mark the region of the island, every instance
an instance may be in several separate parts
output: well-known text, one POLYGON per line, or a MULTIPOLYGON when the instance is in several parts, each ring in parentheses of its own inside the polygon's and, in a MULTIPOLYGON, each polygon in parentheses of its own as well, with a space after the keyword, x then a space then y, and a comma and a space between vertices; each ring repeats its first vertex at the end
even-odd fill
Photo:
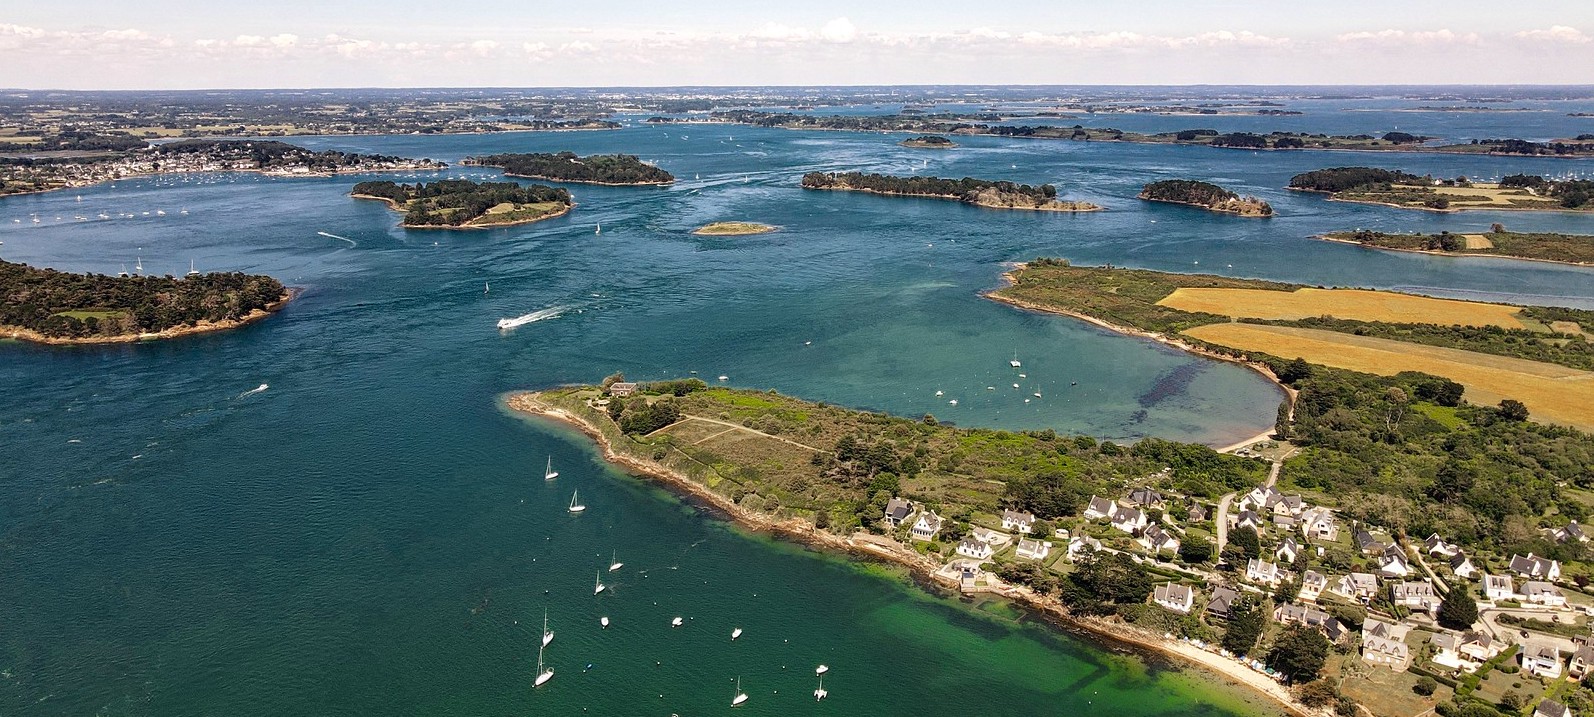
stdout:
POLYGON ((1553 180, 1535 175, 1510 175, 1495 183, 1473 181, 1464 176, 1448 179, 1420 176, 1397 170, 1365 167, 1339 167, 1302 173, 1292 177, 1288 185, 1291 190, 1325 193, 1332 200, 1385 205, 1394 207, 1435 211, 1483 210, 1544 211, 1594 211, 1589 199, 1594 192, 1594 180, 1575 179, 1553 180))
POLYGON ((993 181, 969 178, 945 179, 929 176, 902 177, 854 172, 836 173, 812 172, 802 176, 801 186, 806 189, 866 192, 891 196, 922 197, 953 200, 972 205, 990 208, 1069 212, 1101 211, 1102 207, 1085 202, 1059 200, 1054 186, 1049 184, 1034 186, 1004 181, 993 181))
POLYGON ((523 186, 512 182, 490 182, 478 183, 468 180, 449 179, 417 184, 398 184, 391 181, 374 181, 358 183, 350 193, 354 198, 384 201, 391 209, 404 213, 402 227, 418 229, 485 229, 537 222, 563 215, 571 209, 574 203, 568 190, 540 185, 523 186))
POLYGON ((0 337, 44 344, 81 344, 128 342, 160 339, 236 328, 266 317, 290 300, 293 294, 273 277, 238 273, 193 273, 182 278, 136 275, 115 277, 96 274, 75 274, 0 260, 0 337))
POLYGON ((1227 213, 1247 217, 1271 217, 1275 212, 1267 202, 1252 196, 1242 197, 1234 192, 1207 182, 1192 180, 1165 180, 1146 184, 1138 197, 1145 200, 1190 205, 1221 213, 1227 213))
POLYGON ((1348 243, 1381 250, 1408 251, 1458 257, 1485 256, 1581 265, 1594 265, 1594 235, 1507 231, 1497 222, 1487 231, 1472 233, 1455 233, 1444 231, 1434 234, 1412 233, 1390 233, 1368 230, 1329 233, 1319 237, 1325 240, 1348 243))
POLYGON ((618 186, 664 185, 674 182, 674 176, 659 167, 643 162, 636 156, 623 154, 580 156, 567 151, 556 153, 537 153, 503 154, 468 157, 461 162, 466 165, 502 168, 507 176, 533 178, 551 181, 618 186))
POLYGON ((777 227, 770 225, 752 222, 731 221, 714 222, 698 228, 691 234, 706 236, 737 236, 769 233, 777 231, 777 227))
POLYGON ((109 156, 27 157, 0 157, 0 196, 82 187, 105 182, 159 174, 242 171, 255 171, 277 176, 330 176, 338 174, 402 171, 434 171, 446 168, 447 164, 427 159, 412 159, 394 156, 351 153, 334 150, 317 151, 275 140, 220 140, 196 139, 171 142, 109 156))
POLYGON ((946 149, 953 148, 957 146, 955 142, 943 136, 937 135, 923 135, 906 139, 898 143, 901 146, 915 148, 923 148, 946 149))

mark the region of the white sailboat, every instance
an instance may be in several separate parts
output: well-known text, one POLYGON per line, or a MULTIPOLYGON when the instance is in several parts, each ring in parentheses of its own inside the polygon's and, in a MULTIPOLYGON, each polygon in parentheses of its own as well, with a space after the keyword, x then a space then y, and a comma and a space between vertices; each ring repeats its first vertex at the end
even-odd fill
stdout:
POLYGON ((594 595, 601 594, 607 587, 601 582, 601 573, 595 574, 595 584, 594 595))
POLYGON ((739 638, 743 632, 743 628, 737 627, 732 630, 731 637, 733 641, 739 638))
POLYGON ((611 572, 615 571, 621 568, 623 563, 616 560, 617 553, 612 552, 611 557, 611 563, 608 569, 611 572))
POLYGON ((731 702, 732 707, 740 706, 748 700, 748 695, 740 688, 740 679, 738 675, 737 682, 736 693, 731 702))
POLYGON ((819 674, 819 683, 818 687, 813 693, 817 701, 821 700, 828 696, 828 692, 823 687, 823 675, 819 674))
POLYGON ((551 468, 551 456, 549 456, 546 469, 545 470, 545 480, 551 480, 558 477, 559 473, 551 468))
POLYGON ((568 509, 569 513, 579 513, 585 510, 586 506, 578 502, 578 491, 574 491, 573 494, 571 503, 568 509))
POLYGON ((608 616, 604 616, 600 618, 600 626, 606 629, 609 625, 610 622, 608 616))
POLYGON ((143 270, 141 260, 141 256, 137 258, 135 266, 135 273, 142 275, 143 270))
POLYGON ((683 618, 678 616, 671 621, 671 626, 676 628, 680 627, 683 623, 683 618))
POLYGON ((534 683, 534 687, 541 687, 551 679, 553 675, 553 671, 550 667, 545 669, 543 658, 543 648, 539 647, 539 651, 537 673, 534 683))
POLYGON ((125 278, 129 277, 129 274, 126 269, 125 263, 121 265, 121 269, 118 273, 118 277, 125 278))
POLYGON ((596 224, 595 230, 595 234, 601 234, 601 222, 596 224))
POLYGON ((815 672, 817 675, 821 675, 829 671, 830 668, 827 665, 821 664, 816 668, 815 672))
POLYGON ((1021 367, 1021 363, 1017 357, 1017 352, 1015 352, 1014 358, 1009 362, 1011 367, 1016 368, 1021 367))
POLYGON ((490 283, 486 282, 484 282, 484 294, 486 294, 490 292, 490 283))
POLYGON ((545 615, 544 620, 542 640, 541 644, 545 647, 554 639, 554 633, 548 629, 548 622, 547 611, 545 608, 545 615))
POLYGON ((195 267, 193 260, 191 258, 191 265, 190 270, 185 276, 197 276, 200 274, 195 267))

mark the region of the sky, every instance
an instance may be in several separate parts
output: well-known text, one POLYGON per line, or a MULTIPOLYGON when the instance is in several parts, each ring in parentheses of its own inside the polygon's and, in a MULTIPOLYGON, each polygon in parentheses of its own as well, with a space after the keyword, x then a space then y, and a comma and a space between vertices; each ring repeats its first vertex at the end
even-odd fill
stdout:
POLYGON ((1594 0, 1535 0, 1531 2, 1399 0, 1114 0, 1008 3, 809 0, 777 3, 718 0, 587 1, 289 0, 244 3, 231 0, 10 0, 0 4, 0 86, 31 89, 197 89, 201 88, 957 84, 1594 84, 1594 0))

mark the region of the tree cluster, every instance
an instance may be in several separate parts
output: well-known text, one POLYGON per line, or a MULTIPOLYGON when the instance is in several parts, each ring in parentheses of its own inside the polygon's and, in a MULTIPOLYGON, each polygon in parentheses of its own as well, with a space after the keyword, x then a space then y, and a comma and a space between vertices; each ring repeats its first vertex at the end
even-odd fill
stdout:
POLYGON ((569 205, 573 201, 568 190, 540 185, 523 186, 510 182, 491 182, 477 183, 469 180, 447 179, 429 183, 399 184, 388 180, 364 182, 354 185, 351 195, 387 199, 407 209, 404 223, 409 226, 459 226, 485 214, 493 207, 506 203, 518 205, 548 203, 569 205))
POLYGON ((211 273, 181 278, 149 276, 115 277, 96 274, 75 274, 0 261, 0 324, 30 329, 50 337, 65 338, 109 337, 161 331, 202 322, 235 321, 285 298, 284 285, 271 277, 236 273, 211 273))
POLYGON ((503 169, 507 175, 529 177, 557 181, 611 184, 658 184, 674 182, 673 175, 659 167, 642 162, 637 156, 622 154, 596 155, 581 157, 572 152, 565 151, 557 153, 509 153, 467 158, 464 163, 470 165, 498 167, 503 169))
POLYGON ((1396 183, 1426 182, 1427 178, 1396 170, 1364 167, 1341 167, 1311 171, 1296 175, 1290 179, 1288 186, 1294 189, 1335 193, 1377 186, 1385 186, 1396 183))

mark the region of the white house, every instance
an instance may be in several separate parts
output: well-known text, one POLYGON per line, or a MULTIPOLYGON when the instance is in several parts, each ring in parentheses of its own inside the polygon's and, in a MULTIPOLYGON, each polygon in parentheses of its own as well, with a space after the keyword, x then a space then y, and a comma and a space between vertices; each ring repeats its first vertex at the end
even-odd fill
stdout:
POLYGON ((1100 551, 1103 547, 1102 543, 1097 539, 1082 535, 1071 538, 1068 544, 1068 553, 1067 557, 1070 562, 1078 562, 1083 556, 1086 551, 1100 551))
POLYGON ((1430 581, 1426 580, 1403 582, 1393 586, 1392 593, 1395 604, 1409 608, 1415 611, 1422 611, 1432 614, 1437 612, 1441 604, 1441 600, 1430 581))
POLYGON ((1032 513, 1003 510, 1001 517, 1001 525, 1004 530, 1010 530, 1025 534, 1029 534, 1032 530, 1036 519, 1032 513))
POLYGON ((1439 555, 1446 557, 1450 557, 1458 553, 1460 550, 1459 546, 1453 543, 1446 542, 1437 533, 1433 533, 1424 541, 1423 546, 1424 551, 1430 556, 1439 555))
POLYGON ((885 509, 883 519, 893 529, 898 527, 912 514, 912 502, 894 496, 888 503, 885 509))
POLYGON ((1514 599, 1516 595, 1512 580, 1508 575, 1489 575, 1485 574, 1483 580, 1485 597, 1492 601, 1497 601, 1514 599))
POLYGON ((1450 558, 1449 564, 1452 574, 1460 578, 1469 580, 1477 578, 1481 573, 1464 552, 1458 552, 1450 558))
POLYGON ((1581 681, 1594 667, 1594 645, 1585 643, 1578 646, 1570 661, 1568 669, 1569 676, 1575 680, 1581 681))
POLYGON ((1527 556, 1513 555, 1509 564, 1509 569, 1521 576, 1533 579, 1553 582, 1559 579, 1561 572, 1561 567, 1558 561, 1535 556, 1530 552, 1527 556))
POLYGON ((921 541, 932 541, 941 528, 943 519, 932 511, 926 511, 920 514, 910 530, 910 534, 913 539, 921 541))
POLYGON ((1145 528, 1148 523, 1147 515, 1138 509, 1129 507, 1120 507, 1110 520, 1113 528, 1132 535, 1145 528))
POLYGON ((1362 634, 1362 659, 1371 664, 1387 667, 1397 672, 1404 671, 1409 666, 1410 656, 1408 647, 1404 641, 1410 626, 1384 622, 1370 617, 1364 623, 1362 634))
POLYGON ((1179 614, 1189 614, 1193 608, 1194 596, 1194 590, 1188 586, 1170 582, 1163 585, 1159 585, 1154 588, 1152 599, 1154 603, 1164 608, 1179 614))
POLYGON ((1411 570, 1408 560, 1399 545, 1390 544, 1380 558, 1380 565, 1379 572, 1386 577, 1403 578, 1411 574, 1411 570))
POLYGON ((970 534, 975 538, 991 546, 993 550, 998 550, 1007 545, 1011 542, 1012 536, 1001 532, 982 527, 976 527, 971 529, 970 534))
POLYGON ((1264 530, 1265 524, 1260 515, 1254 511, 1248 510, 1241 511, 1234 519, 1234 528, 1243 528, 1248 527, 1260 533, 1264 530))
POLYGON ((1505 645, 1500 641, 1495 639, 1485 631, 1469 630, 1461 635, 1457 650, 1465 661, 1470 661, 1473 665, 1468 671, 1474 670, 1483 663, 1496 656, 1505 649, 1505 645))
POLYGON ((1374 575, 1366 573, 1350 573, 1339 580, 1331 591, 1345 597, 1364 601, 1369 600, 1376 595, 1378 588, 1378 578, 1374 575))
POLYGON ((991 557, 994 551, 989 544, 972 537, 966 537, 959 542, 956 552, 961 555, 977 560, 985 560, 991 557))
POLYGON ((1170 532, 1157 525, 1153 524, 1145 528, 1142 532, 1138 542, 1153 554, 1166 550, 1177 551, 1181 542, 1170 532))
POLYGON ((1096 496, 1092 496, 1083 513, 1083 517, 1093 520, 1106 519, 1111 519, 1116 513, 1119 507, 1115 502, 1102 498, 1096 496))
POLYGON ((1286 537, 1275 551, 1275 558, 1280 562, 1286 564, 1294 564, 1301 551, 1301 546, 1295 541, 1293 537, 1286 537))
POLYGON ((1546 698, 1542 700, 1535 708, 1532 717, 1572 717, 1572 712, 1568 707, 1554 700, 1546 698))
POLYGON ((1563 667, 1559 653, 1554 643, 1541 641, 1530 641, 1522 645, 1520 656, 1522 670, 1542 679, 1559 679, 1563 671, 1563 667))
POLYGON ((1314 570, 1307 570, 1302 575, 1300 589, 1298 595, 1299 599, 1307 601, 1315 601, 1327 587, 1327 576, 1314 570))
POLYGON ((1326 508, 1314 508, 1305 512, 1302 516, 1300 525, 1304 538, 1325 542, 1332 542, 1337 540, 1338 530, 1332 511, 1326 508))
POLYGON ((1024 538, 1019 540, 1016 552, 1016 557, 1024 559, 1043 560, 1047 558, 1053 546, 1050 541, 1043 541, 1035 539, 1024 538))
POLYGON ((1524 602, 1551 607, 1565 607, 1567 603, 1566 597, 1560 589, 1551 583, 1539 581, 1527 581, 1520 587, 1524 602))
POLYGON ((1590 538, 1581 528, 1578 522, 1574 520, 1563 527, 1551 531, 1552 538, 1558 542, 1587 542, 1590 538))
POLYGON ((1275 587, 1282 581, 1282 575, 1277 564, 1256 558, 1248 560, 1246 576, 1249 582, 1260 583, 1275 587))
POLYGON ((1129 494, 1128 501, 1134 505, 1154 508, 1162 505, 1164 501, 1163 496, 1156 490, 1147 487, 1143 487, 1135 490, 1129 494))

